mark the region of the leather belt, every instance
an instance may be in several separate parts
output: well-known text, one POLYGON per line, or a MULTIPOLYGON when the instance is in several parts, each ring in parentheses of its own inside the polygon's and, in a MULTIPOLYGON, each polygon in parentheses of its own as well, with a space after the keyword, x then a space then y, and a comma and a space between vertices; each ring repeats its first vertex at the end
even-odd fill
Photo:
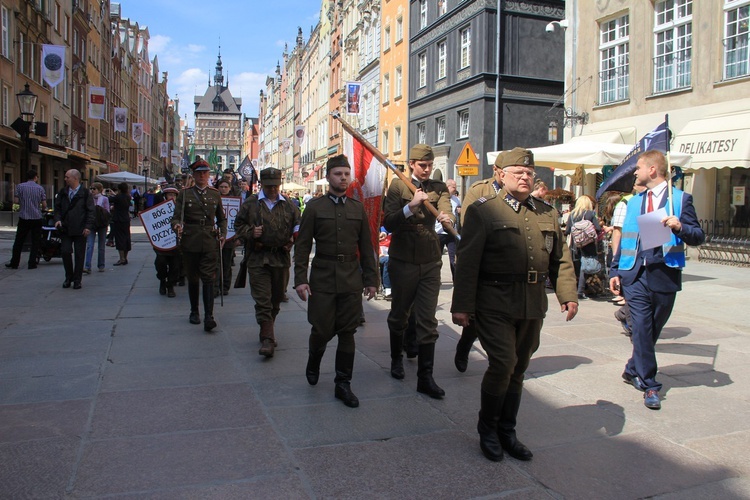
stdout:
POLYGON ((333 261, 341 263, 348 262, 353 262, 357 260, 357 254, 341 254, 333 255, 319 254, 319 253, 315 255, 315 258, 319 258, 323 260, 333 261))
POLYGON ((480 273, 481 280, 482 284, 489 285, 501 283, 505 283, 524 282, 530 284, 545 283, 549 273, 544 273, 536 271, 529 271, 524 274, 485 273, 480 273))

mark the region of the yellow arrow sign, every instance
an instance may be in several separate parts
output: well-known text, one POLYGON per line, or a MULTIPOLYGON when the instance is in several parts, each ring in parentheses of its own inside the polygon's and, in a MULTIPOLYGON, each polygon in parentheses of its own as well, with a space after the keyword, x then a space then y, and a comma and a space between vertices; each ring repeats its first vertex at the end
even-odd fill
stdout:
POLYGON ((455 165, 464 166, 479 166, 480 164, 474 151, 469 142, 466 143, 457 160, 455 165))

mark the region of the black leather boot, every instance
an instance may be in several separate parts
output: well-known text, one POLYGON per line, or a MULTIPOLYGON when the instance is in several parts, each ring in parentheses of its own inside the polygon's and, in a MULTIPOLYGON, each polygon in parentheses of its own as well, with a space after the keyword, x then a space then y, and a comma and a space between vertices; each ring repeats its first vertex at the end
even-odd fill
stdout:
POLYGON ((217 325, 217 324, 213 316, 214 298, 214 287, 213 283, 203 283, 203 289, 204 321, 204 332, 211 332, 217 325))
POLYGON ((454 359, 454 363, 458 371, 462 373, 466 371, 468 366, 468 358, 474 342, 477 337, 475 326, 471 324, 468 326, 463 328, 461 336, 456 347, 456 353, 454 359))
POLYGON ((497 427, 499 439, 503 449, 512 457, 524 461, 528 461, 532 459, 533 453, 522 443, 517 439, 515 430, 517 414, 520 407, 521 397, 521 393, 507 393, 499 413, 499 422, 497 427))
POLYGON ((325 347, 316 349, 311 346, 309 352, 308 362, 306 368, 306 376, 307 380, 310 385, 317 385, 319 378, 321 361, 325 352, 325 347))
POLYGON ((167 291, 167 287, 166 282, 163 278, 162 280, 160 280, 159 290, 159 294, 162 295, 166 295, 167 291))
POLYGON ((190 304, 190 315, 189 320, 191 324, 200 324, 199 305, 199 294, 200 282, 188 282, 188 292, 190 304))
POLYGON ((435 347, 434 343, 424 344, 419 345, 418 370, 417 374, 418 378, 417 391, 436 399, 442 399, 445 395, 445 391, 436 384, 433 378, 434 353, 435 347))
POLYGON ((405 374, 403 364, 402 346, 403 342, 403 335, 390 332, 391 363, 391 367, 390 372, 392 377, 396 379, 401 380, 405 378, 405 374))
POLYGON ((407 359, 412 359, 418 356, 419 348, 417 341, 415 314, 412 312, 409 317, 408 326, 404 334, 404 339, 403 346, 407 359))
POLYGON ((497 432, 498 426, 498 415, 503 403, 503 396, 497 396, 481 391, 481 406, 477 428, 480 438, 480 448, 485 457, 493 461, 501 461, 503 458, 503 449, 497 432))
POLYGON ((335 370, 336 374, 335 381, 335 397, 341 400, 347 407, 355 408, 359 406, 359 400, 351 390, 350 384, 352 376, 355 353, 336 351, 335 370))

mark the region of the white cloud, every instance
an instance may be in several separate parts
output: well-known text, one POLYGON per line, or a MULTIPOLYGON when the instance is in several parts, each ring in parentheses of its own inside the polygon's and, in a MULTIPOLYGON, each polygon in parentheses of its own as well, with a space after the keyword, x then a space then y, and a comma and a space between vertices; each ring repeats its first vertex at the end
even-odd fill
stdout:
POLYGON ((162 35, 156 35, 149 38, 149 51, 153 53, 160 54, 165 51, 167 47, 171 41, 171 37, 162 35))

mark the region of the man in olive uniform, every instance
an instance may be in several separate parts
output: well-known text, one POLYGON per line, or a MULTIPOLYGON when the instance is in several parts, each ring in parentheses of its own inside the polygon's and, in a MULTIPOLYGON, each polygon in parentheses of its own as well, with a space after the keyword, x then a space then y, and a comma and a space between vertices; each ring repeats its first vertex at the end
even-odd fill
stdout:
POLYGON ((182 190, 175 201, 176 206, 172 221, 172 226, 178 236, 183 257, 182 264, 188 280, 188 291, 191 309, 189 318, 190 324, 200 324, 199 303, 200 281, 203 285, 204 329, 207 333, 217 326, 213 316, 214 296, 214 279, 220 243, 225 239, 227 232, 227 222, 222 205, 220 193, 209 185, 210 165, 204 160, 199 160, 190 165, 195 183, 192 187, 182 190))
MULTIPOLYGON (((499 163, 502 157, 498 155, 493 166, 493 176, 489 178, 477 181, 471 185, 466 194, 462 203, 462 207, 467 207, 482 197, 489 198, 498 194, 503 186, 503 171, 499 163)), ((476 329, 474 324, 470 323, 467 327, 463 328, 461 335, 456 347, 456 353, 454 359, 454 363, 457 369, 462 373, 466 371, 468 366, 468 357, 472 347, 477 337, 476 329)), ((460 217, 461 223, 463 226, 465 211, 462 211, 460 217)))
POLYGON ((535 175, 532 153, 522 147, 501 153, 497 163, 504 171, 504 187, 495 197, 481 198, 466 208, 462 237, 457 256, 457 275, 462 278, 455 283, 451 310, 454 324, 465 327, 474 322, 482 345, 488 355, 489 365, 481 384, 481 406, 478 425, 481 450, 488 459, 499 462, 503 457, 503 450, 518 460, 530 460, 533 455, 515 436, 516 417, 520 406, 523 378, 531 357, 539 346, 540 332, 548 305, 544 281, 549 277, 567 320, 573 319, 578 310, 576 281, 571 258, 560 228, 556 209, 530 196, 535 175))
POLYGON ((402 351, 403 337, 407 328, 410 311, 415 315, 418 347, 418 378, 417 391, 439 399, 446 394, 434 381, 433 375, 435 343, 438 337, 435 313, 441 281, 442 258, 438 236, 435 231, 436 217, 427 210, 425 203, 431 203, 438 211, 437 221, 444 224, 451 224, 455 221, 452 214, 449 191, 445 183, 430 178, 434 157, 431 146, 418 144, 410 148, 409 163, 416 192, 412 193, 408 186, 398 178, 394 179, 389 187, 384 205, 384 227, 393 234, 389 251, 389 273, 392 284, 392 299, 388 322, 390 334, 391 360, 391 376, 397 379, 405 378, 402 351))
POLYGON ((298 238, 295 245, 295 290, 302 301, 309 300, 308 319, 312 327, 309 342, 309 354, 306 375, 309 384, 314 385, 318 382, 321 361, 328 342, 335 336, 339 336, 335 361, 335 397, 351 408, 360 404, 350 387, 355 354, 354 334, 363 312, 361 295, 364 288, 369 301, 376 295, 378 280, 378 270, 367 216, 361 202, 344 196, 351 181, 351 169, 346 156, 340 155, 329 159, 326 166, 326 178, 329 183, 328 195, 311 199, 304 210, 298 238), (314 241, 316 249, 309 280, 307 275, 309 255, 314 241))
POLYGON ((300 212, 289 200, 280 194, 279 189, 283 173, 277 168, 266 168, 260 171, 261 190, 258 194, 248 197, 241 207, 235 220, 236 236, 245 241, 246 261, 251 287, 251 294, 255 302, 255 312, 256 320, 260 326, 260 346, 259 354, 268 358, 273 357, 276 345, 274 322, 285 294, 291 262, 289 251, 299 230, 300 212))

